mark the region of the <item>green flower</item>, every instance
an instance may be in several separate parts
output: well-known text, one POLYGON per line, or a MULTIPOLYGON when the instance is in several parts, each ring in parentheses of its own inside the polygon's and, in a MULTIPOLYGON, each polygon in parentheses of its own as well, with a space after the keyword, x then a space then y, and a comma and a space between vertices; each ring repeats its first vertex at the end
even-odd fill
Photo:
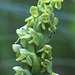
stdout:
POLYGON ((41 20, 45 23, 49 23, 49 14, 47 13, 43 13, 41 16, 41 20))
POLYGON ((53 11, 53 9, 51 5, 47 5, 46 8, 46 12, 48 13, 52 13, 53 11))
POLYGON ((61 3, 62 2, 56 2, 55 4, 55 8, 59 10, 60 10, 62 6, 61 3))
POLYGON ((38 15, 38 10, 36 6, 32 6, 30 9, 30 13, 31 13, 33 17, 37 17, 39 14, 38 15))
POLYGON ((32 16, 28 17, 30 18, 25 19, 25 22, 27 22, 29 27, 33 27, 34 23, 34 17, 32 16))

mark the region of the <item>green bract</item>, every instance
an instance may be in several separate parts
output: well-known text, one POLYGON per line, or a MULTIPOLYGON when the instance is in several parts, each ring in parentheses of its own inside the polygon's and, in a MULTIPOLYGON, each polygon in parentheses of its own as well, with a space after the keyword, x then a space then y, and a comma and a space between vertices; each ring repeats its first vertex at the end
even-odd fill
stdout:
POLYGON ((32 65, 32 61, 29 55, 28 55, 26 59, 27 65, 28 63, 31 67, 32 65))
POLYGON ((53 14, 54 8, 55 8, 59 10, 61 9, 61 2, 63 2, 63 0, 38 0, 37 6, 31 6, 30 10, 31 16, 26 19, 25 20, 26 23, 27 21, 26 25, 25 25, 22 27, 16 30, 16 34, 17 33, 19 37, 17 41, 16 40, 15 44, 12 45, 13 51, 16 52, 16 61, 20 61, 21 63, 21 68, 20 66, 16 66, 12 68, 16 71, 16 74, 14 75, 60 75, 55 73, 52 70, 52 48, 49 44, 48 46, 48 43, 51 39, 53 35, 53 33, 55 33, 56 28, 57 30, 56 26, 58 22, 58 18, 55 17, 54 12, 53 14))

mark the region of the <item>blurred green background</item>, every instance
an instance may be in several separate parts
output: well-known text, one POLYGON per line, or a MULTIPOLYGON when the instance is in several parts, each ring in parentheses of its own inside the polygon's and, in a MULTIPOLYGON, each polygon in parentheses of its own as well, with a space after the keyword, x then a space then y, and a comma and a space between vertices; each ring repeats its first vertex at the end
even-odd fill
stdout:
MULTIPOLYGON (((30 6, 35 5, 36 5, 38 0, 7 0, 3 1, 5 0, 0 0, 0 75, 14 75, 14 72, 12 68, 13 66, 18 65, 18 62, 15 61, 15 54, 12 50, 12 44, 16 41, 18 37, 16 33, 16 29, 17 29, 23 26, 24 24, 25 26, 25 21, 24 23, 25 18, 29 17, 30 15, 29 10, 30 6)), ((62 9, 59 11, 55 10, 55 16, 59 18, 59 22, 57 26, 57 30, 55 35, 54 35, 52 39, 49 43, 53 48, 53 71, 60 74, 61 75, 74 75, 75 71, 75 0, 64 0, 64 2, 62 4, 62 9)))

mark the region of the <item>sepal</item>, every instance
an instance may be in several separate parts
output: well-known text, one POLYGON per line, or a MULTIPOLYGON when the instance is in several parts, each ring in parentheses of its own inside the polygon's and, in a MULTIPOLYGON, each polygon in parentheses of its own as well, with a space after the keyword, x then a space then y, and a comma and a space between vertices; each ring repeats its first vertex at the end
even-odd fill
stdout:
POLYGON ((16 66, 12 68, 17 72, 22 72, 23 70, 20 66, 16 66))
POLYGON ((13 51, 18 53, 20 50, 21 46, 18 44, 14 44, 12 45, 13 51))

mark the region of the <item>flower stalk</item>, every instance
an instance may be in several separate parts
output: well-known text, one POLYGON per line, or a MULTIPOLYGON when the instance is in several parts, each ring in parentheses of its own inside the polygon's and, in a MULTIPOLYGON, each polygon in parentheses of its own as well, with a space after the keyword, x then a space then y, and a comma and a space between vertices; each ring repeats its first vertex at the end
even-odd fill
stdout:
POLYGON ((55 8, 59 10, 61 9, 61 2, 63 2, 63 0, 38 0, 37 6, 31 6, 30 11, 31 16, 26 19, 25 18, 25 22, 27 22, 27 24, 22 27, 21 28, 16 30, 16 34, 17 33, 19 37, 17 41, 16 40, 15 44, 12 45, 13 51, 16 52, 16 57, 17 57, 16 61, 21 61, 21 66, 16 66, 12 68, 16 71, 16 74, 14 75, 60 75, 55 73, 52 70, 52 48, 49 44, 48 46, 48 43, 51 39, 57 28, 56 27, 56 26, 58 22, 58 18, 56 16, 55 18, 54 12, 53 14, 55 8), (19 45, 18 43, 19 41, 19 45))

